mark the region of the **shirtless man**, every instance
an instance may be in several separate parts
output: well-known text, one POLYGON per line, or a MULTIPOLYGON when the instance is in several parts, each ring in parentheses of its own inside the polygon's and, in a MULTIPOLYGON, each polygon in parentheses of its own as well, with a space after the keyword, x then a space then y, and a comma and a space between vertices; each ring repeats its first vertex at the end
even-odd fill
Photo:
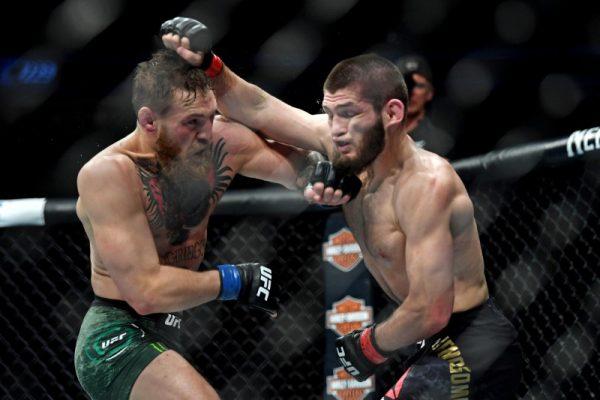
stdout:
POLYGON ((81 326, 75 352, 75 365, 79 382, 92 399, 217 399, 217 393, 207 382, 180 354, 179 333, 183 324, 181 311, 214 300, 238 300, 275 316, 277 302, 271 292, 272 270, 259 264, 222 265, 212 271, 197 271, 204 255, 208 220, 216 204, 236 173, 272 181, 293 188, 304 155, 286 146, 269 143, 241 125, 216 116, 216 101, 209 80, 203 72, 187 63, 171 50, 162 50, 136 68, 133 89, 133 104, 138 117, 134 132, 95 155, 80 171, 77 182, 79 193, 77 212, 90 241, 91 283, 96 297, 81 326))
MULTIPOLYGON (((346 370, 358 380, 365 380, 396 351, 425 339, 420 356, 398 379, 385 395, 384 399, 501 399, 514 398, 519 381, 520 355, 515 329, 496 307, 489 297, 473 205, 461 180, 448 162, 439 156, 417 147, 405 131, 405 114, 407 107, 407 90, 401 73, 395 65, 377 55, 364 55, 340 61, 331 71, 324 84, 323 115, 310 115, 286 104, 237 76, 210 52, 193 51, 176 31, 163 35, 163 43, 193 65, 212 65, 217 72, 213 80, 219 109, 224 114, 281 142, 327 154, 337 168, 358 175, 363 186, 356 197, 344 206, 345 217, 359 244, 368 270, 398 307, 386 321, 341 337, 336 342, 337 356, 346 370)), ((305 191, 306 199, 324 203, 341 200, 340 193, 317 183, 305 191)))

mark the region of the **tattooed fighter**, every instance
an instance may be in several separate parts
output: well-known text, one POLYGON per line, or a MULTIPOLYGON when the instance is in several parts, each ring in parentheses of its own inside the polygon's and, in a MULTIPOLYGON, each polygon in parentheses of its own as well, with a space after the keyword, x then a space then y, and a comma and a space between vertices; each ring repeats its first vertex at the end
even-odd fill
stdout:
POLYGON ((77 180, 79 194, 77 213, 90 240, 91 280, 95 298, 82 323, 75 351, 75 365, 79 382, 92 399, 186 399, 191 398, 214 399, 218 397, 214 389, 179 353, 178 341, 182 320, 181 311, 214 300, 238 300, 275 316, 276 306, 271 286, 273 277, 271 269, 259 264, 221 265, 213 270, 198 272, 197 268, 203 259, 209 215, 236 173, 280 183, 290 188, 295 187, 298 168, 303 167, 304 155, 285 146, 267 142, 245 127, 216 115, 216 100, 205 72, 186 63, 173 50, 162 50, 136 68, 133 86, 133 105, 137 115, 137 125, 133 132, 96 155, 81 169, 77 180))

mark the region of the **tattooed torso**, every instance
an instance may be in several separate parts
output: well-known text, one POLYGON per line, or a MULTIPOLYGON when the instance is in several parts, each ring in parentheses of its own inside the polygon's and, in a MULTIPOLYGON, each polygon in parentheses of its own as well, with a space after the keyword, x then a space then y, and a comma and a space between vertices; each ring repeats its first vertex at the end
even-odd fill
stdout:
POLYGON ((220 139, 211 145, 205 161, 199 164, 184 162, 173 163, 167 166, 162 166, 153 159, 133 158, 142 183, 145 211, 154 239, 161 264, 183 267, 193 269, 198 267, 204 256, 208 218, 222 194, 231 182, 233 171, 225 162, 227 155, 224 138, 220 139))

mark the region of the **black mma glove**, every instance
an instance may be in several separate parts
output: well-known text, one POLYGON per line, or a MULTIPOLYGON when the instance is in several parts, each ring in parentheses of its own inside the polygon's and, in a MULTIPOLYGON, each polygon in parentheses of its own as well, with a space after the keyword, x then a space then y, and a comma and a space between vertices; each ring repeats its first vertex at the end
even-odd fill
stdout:
POLYGON ((206 75, 212 78, 216 76, 222 71, 223 63, 221 59, 212 52, 212 37, 209 29, 202 23, 194 19, 182 17, 177 17, 170 20, 166 21, 161 25, 160 36, 171 33, 183 37, 187 37, 190 42, 190 50, 203 53, 203 57, 202 64, 198 67, 205 71, 206 75))
POLYGON ((275 287, 272 283, 273 278, 272 269, 258 263, 244 263, 235 265, 231 264, 218 265, 218 268, 221 280, 221 285, 218 300, 238 300, 248 305, 253 308, 266 312, 271 318, 276 318, 278 310, 278 302, 275 293, 275 287))
POLYGON ((350 195, 351 200, 356 196, 362 187, 362 183, 359 178, 351 174, 344 174, 340 171, 335 169, 330 161, 325 158, 325 156, 316 151, 312 151, 308 154, 309 164, 301 174, 306 177, 308 184, 312 185, 318 182, 324 183, 325 187, 331 187, 335 190, 341 188, 343 195, 350 195))
POLYGON ((374 372, 377 366, 385 362, 392 354, 379 349, 375 342, 373 335, 375 324, 365 329, 356 330, 348 334, 336 339, 336 353, 342 365, 349 374, 359 381, 363 381, 369 378, 374 372))

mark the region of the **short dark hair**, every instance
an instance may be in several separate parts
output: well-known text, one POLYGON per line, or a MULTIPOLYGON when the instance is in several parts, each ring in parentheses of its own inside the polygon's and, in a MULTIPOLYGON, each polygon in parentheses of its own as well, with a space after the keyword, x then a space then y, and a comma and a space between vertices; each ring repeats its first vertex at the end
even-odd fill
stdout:
POLYGON ((388 60, 380 56, 370 53, 346 59, 338 63, 332 70, 328 76, 324 84, 324 90, 334 93, 339 90, 357 84, 360 86, 362 96, 372 103, 375 110, 380 111, 388 100, 393 99, 400 99, 406 108, 408 105, 408 94, 405 81, 398 67, 388 60))
POLYGON ((173 95, 174 91, 181 90, 189 93, 189 99, 184 100, 193 102, 198 94, 204 95, 212 89, 210 80, 201 69, 193 66, 184 60, 174 50, 162 49, 153 54, 152 59, 140 63, 136 68, 133 80, 132 102, 135 113, 142 107, 147 106, 160 115, 166 114, 174 100, 173 95))

